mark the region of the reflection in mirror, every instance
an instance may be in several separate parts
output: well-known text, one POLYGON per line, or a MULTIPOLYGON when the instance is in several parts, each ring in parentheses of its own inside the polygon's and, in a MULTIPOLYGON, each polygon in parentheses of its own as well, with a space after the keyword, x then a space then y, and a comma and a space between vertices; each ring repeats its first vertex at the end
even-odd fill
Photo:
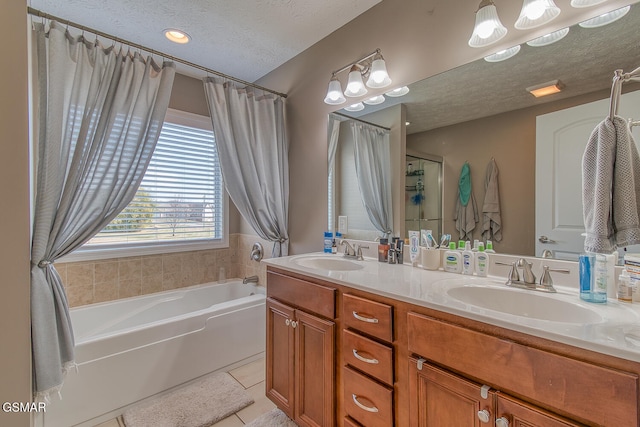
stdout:
POLYGON ((389 129, 372 123, 331 113, 329 117, 328 136, 329 134, 328 179, 329 209, 329 230, 341 232, 343 236, 361 240, 374 240, 379 237, 389 237, 393 232, 393 210, 392 201, 389 129))
POLYGON ((439 237, 442 233, 442 159, 437 157, 410 151, 406 156, 405 165, 405 220, 403 237, 408 238, 408 230, 432 230, 432 235, 439 237))
MULTIPOLYGON (((626 16, 607 26, 595 28, 584 28, 574 24, 563 39, 550 45, 536 47, 524 44, 514 57, 502 62, 477 61, 409 85, 410 93, 400 98, 389 98, 379 106, 369 106, 359 113, 347 113, 354 117, 366 117, 379 110, 401 102, 406 109, 406 121, 412 123, 406 127, 406 148, 443 158, 442 190, 443 194, 443 232, 458 236, 453 218, 459 172, 467 160, 471 168, 472 191, 480 206, 484 197, 484 181, 489 160, 494 157, 498 168, 503 240, 493 244, 497 252, 530 256, 541 255, 542 250, 535 247, 541 235, 536 229, 536 208, 543 205, 538 200, 546 200, 554 204, 554 186, 563 181, 562 169, 553 170, 553 154, 549 163, 537 162, 536 129, 537 117, 600 100, 608 101, 613 74, 616 69, 630 71, 640 66, 638 47, 640 40, 640 8, 635 4, 626 16), (562 81, 563 90, 559 93, 536 99, 526 89, 555 79, 562 81), (555 185, 545 190, 536 188, 536 175, 556 175, 555 185)), ((623 102, 619 114, 638 120, 631 107, 623 102)), ((582 203, 573 203, 574 218, 581 219, 582 203)), ((581 224, 555 224, 551 228, 580 228, 581 224)), ((622 88, 626 92, 637 90, 640 85, 629 83, 622 88)), ((474 238, 480 238, 481 221, 474 231, 474 238)), ((607 106, 598 114, 602 119, 608 114, 607 106)), ((545 234, 549 241, 561 241, 562 237, 554 239, 552 235, 545 234)), ((580 163, 580 154, 575 154, 572 161, 580 163)), ((546 247, 554 253, 553 242, 546 247)), ((585 144, 589 134, 583 138, 585 144)))

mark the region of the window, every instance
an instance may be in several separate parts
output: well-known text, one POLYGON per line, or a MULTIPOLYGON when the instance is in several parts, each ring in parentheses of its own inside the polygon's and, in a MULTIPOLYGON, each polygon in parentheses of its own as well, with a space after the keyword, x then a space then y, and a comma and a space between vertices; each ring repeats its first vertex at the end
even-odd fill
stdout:
POLYGON ((227 201, 210 118, 169 109, 156 148, 141 184, 133 200, 112 222, 75 253, 67 257, 73 260, 106 258, 202 249, 228 246, 228 233, 226 209, 227 201))

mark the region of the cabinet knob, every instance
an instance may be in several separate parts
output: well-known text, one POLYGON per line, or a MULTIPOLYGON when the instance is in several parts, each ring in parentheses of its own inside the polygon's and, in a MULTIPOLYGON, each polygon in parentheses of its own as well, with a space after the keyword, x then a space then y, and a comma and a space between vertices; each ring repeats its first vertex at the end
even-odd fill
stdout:
POLYGON ((297 321, 291 321, 291 326, 295 329, 297 327, 298 323, 297 321))
POLYGON ((290 326, 291 322, 291 321, 290 319, 286 319, 285 321, 285 325, 288 326, 290 326))
POLYGON ((497 419, 496 420, 495 424, 496 426, 497 427, 509 427, 509 422, 506 417, 501 417, 497 419))
POLYGON ((485 410, 478 411, 477 416, 478 414, 478 419, 483 423, 487 423, 491 420, 490 419, 491 416, 489 411, 485 409, 485 410))

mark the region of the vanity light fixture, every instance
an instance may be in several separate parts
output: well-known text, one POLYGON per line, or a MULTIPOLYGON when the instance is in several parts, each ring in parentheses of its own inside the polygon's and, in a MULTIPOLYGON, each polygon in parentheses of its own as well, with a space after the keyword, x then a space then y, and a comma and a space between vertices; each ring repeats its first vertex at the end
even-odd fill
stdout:
POLYGON ((365 95, 367 92, 363 78, 367 78, 366 85, 371 88, 382 88, 391 84, 391 80, 386 69, 386 64, 379 48, 375 51, 333 72, 324 102, 331 105, 338 105, 347 101, 344 97, 359 97, 365 95), (337 75, 347 69, 349 70, 348 79, 345 91, 343 94, 337 75))
POLYGON ((540 97, 549 95, 560 92, 565 86, 560 80, 555 80, 548 82, 526 88, 527 91, 531 93, 534 97, 538 98, 540 97))
POLYGON ((167 28, 169 29, 162 30, 166 38, 171 41, 180 44, 185 44, 189 42, 191 38, 187 33, 181 30, 176 29, 172 28, 167 28))
POLYGON ((578 24, 580 26, 584 28, 595 28, 604 26, 614 22, 620 19, 624 16, 629 12, 631 6, 630 5, 614 10, 596 17, 582 22, 578 24))
POLYGON ((385 92, 385 95, 392 97, 398 97, 406 95, 410 91, 408 87, 407 86, 403 86, 392 90, 388 92, 385 92))
POLYGON ((571 0, 571 6, 575 8, 581 8, 590 7, 604 2, 608 0, 571 0))
POLYGON ((362 102, 358 102, 358 103, 350 105, 351 106, 344 107, 344 110, 352 112, 360 111, 364 109, 365 107, 363 103, 362 102))
POLYGON ((506 60, 516 55, 520 51, 521 47, 519 44, 510 48, 502 50, 491 55, 484 57, 484 60, 488 62, 498 62, 506 60))
POLYGON ((560 9, 555 4, 553 0, 524 0, 524 2, 519 16, 514 25, 516 29, 525 30, 535 28, 550 22, 560 14, 560 9))
POLYGON ((527 45, 534 47, 540 47, 549 45, 558 41, 565 37, 569 33, 569 28, 567 27, 545 35, 531 40, 527 42, 527 45))
POLYGON ((471 37, 468 42, 469 46, 478 48, 490 45, 500 40, 507 34, 507 30, 501 22, 498 16, 496 6, 492 0, 482 0, 476 12, 475 26, 471 37))
POLYGON ((377 95, 375 96, 374 96, 364 100, 363 102, 366 104, 371 105, 377 105, 382 103, 385 101, 385 97, 382 95, 377 95))

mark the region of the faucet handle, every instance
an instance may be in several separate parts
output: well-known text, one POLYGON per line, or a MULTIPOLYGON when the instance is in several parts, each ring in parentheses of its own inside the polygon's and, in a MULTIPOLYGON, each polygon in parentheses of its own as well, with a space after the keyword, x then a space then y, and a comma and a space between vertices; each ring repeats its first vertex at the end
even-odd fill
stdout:
POLYGON ((497 264, 506 266, 510 266, 510 270, 509 270, 507 282, 506 284, 509 285, 512 283, 519 282, 520 280, 519 274, 517 269, 516 266, 516 262, 508 263, 497 261, 494 263, 497 264))
POLYGON ((540 281, 540 287, 539 289, 544 291, 551 292, 557 292, 553 286, 553 281, 550 272, 557 272, 565 274, 569 274, 571 270, 565 269, 552 269, 545 265, 543 267, 543 273, 542 277, 540 281))
POLYGON ((362 249, 369 249, 369 246, 367 246, 355 244, 356 254, 357 260, 361 260, 360 261, 364 260, 362 253, 362 249))

